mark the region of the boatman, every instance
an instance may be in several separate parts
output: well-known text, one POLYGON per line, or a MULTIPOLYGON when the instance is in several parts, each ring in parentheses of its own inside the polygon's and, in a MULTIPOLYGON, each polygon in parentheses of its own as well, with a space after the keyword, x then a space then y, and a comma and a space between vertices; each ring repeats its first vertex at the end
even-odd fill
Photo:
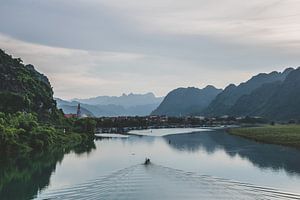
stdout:
POLYGON ((145 165, 149 165, 150 163, 150 159, 148 158, 146 158, 144 164, 145 165))

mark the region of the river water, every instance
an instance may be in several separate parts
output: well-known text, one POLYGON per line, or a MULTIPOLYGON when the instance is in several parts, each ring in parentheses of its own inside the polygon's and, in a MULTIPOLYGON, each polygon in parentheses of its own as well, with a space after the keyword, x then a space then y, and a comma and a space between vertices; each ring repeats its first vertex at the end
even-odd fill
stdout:
MULTIPOLYGON (((300 150, 276 145, 263 144, 227 134, 224 130, 196 129, 158 129, 152 130, 135 131, 129 138, 107 138, 95 140, 95 146, 86 149, 88 153, 83 149, 53 156, 41 156, 34 159, 34 166, 25 170, 29 175, 23 177, 20 168, 17 178, 6 179, 0 183, 0 199, 7 199, 200 199, 300 199, 300 177, 300 150), (151 159, 151 164, 146 166, 142 164, 146 157, 151 159)), ((10 168, 0 168, 4 171, 10 168)))

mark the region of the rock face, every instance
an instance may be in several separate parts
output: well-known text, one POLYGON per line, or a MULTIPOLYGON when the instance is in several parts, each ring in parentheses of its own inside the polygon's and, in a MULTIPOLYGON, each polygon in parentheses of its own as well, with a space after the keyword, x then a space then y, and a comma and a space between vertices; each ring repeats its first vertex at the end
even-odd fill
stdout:
POLYGON ((167 95, 157 109, 152 112, 152 115, 159 115, 176 116, 180 116, 198 114, 202 112, 210 103, 222 90, 216 88, 212 86, 208 86, 202 89, 193 87, 185 88, 179 88, 172 91, 167 95))
POLYGON ((53 98, 53 91, 51 86, 47 77, 40 73, 36 71, 32 65, 24 65, 20 59, 13 58, 0 49, 0 112, 13 113, 19 111, 32 112, 37 113, 40 119, 48 119, 54 117, 51 115, 57 114, 56 103, 53 98))
POLYGON ((232 84, 225 88, 226 89, 222 92, 215 98, 204 112, 205 115, 210 116, 218 116, 227 115, 231 113, 232 112, 239 112, 237 109, 232 107, 238 102, 236 101, 244 102, 245 104, 245 101, 241 99, 240 101, 240 98, 245 95, 250 95, 252 92, 261 87, 265 84, 279 82, 283 82, 286 78, 288 74, 294 70, 293 68, 289 68, 282 72, 275 72, 275 71, 268 74, 264 73, 259 74, 253 77, 249 80, 237 86, 236 86, 232 84))

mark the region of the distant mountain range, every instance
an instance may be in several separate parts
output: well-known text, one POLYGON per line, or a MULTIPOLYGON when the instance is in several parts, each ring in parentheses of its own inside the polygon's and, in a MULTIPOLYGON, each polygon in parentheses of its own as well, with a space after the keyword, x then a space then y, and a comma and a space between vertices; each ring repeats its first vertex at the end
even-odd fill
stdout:
POLYGON ((135 94, 131 93, 127 95, 125 93, 121 96, 101 96, 85 99, 74 99, 71 101, 75 101, 91 105, 114 105, 123 106, 124 108, 153 104, 158 104, 162 102, 163 98, 161 97, 155 97, 154 93, 148 92, 150 93, 142 94, 135 94))
POLYGON ((70 101, 66 101, 61 99, 56 98, 58 108, 60 108, 66 113, 76 113, 78 103, 81 103, 82 114, 92 115, 97 117, 106 116, 144 116, 148 115, 160 104, 163 99, 162 97, 155 97, 154 93, 138 94, 133 94, 131 93, 127 95, 125 93, 121 96, 100 96, 92 98, 84 99, 74 99, 70 101))
POLYGON ((202 89, 193 87, 185 88, 179 88, 172 91, 168 94, 158 108, 153 111, 151 115, 159 115, 176 116, 180 116, 189 115, 195 113, 199 113, 208 106, 213 99, 223 90, 221 89, 217 89, 212 86, 208 86, 202 89))
MULTIPOLYGON (((65 114, 75 114, 77 113, 77 109, 78 105, 79 102, 72 101, 72 102, 67 101, 57 98, 55 98, 55 99, 57 103, 57 107, 60 109, 62 109, 65 114)), ((92 112, 85 108, 81 106, 81 114, 83 115, 90 116, 94 116, 94 114, 92 112)))
POLYGON ((233 116, 260 116, 272 120, 282 120, 286 121, 291 119, 300 120, 300 68, 295 69, 291 68, 287 68, 282 72, 261 73, 238 85, 231 84, 223 90, 217 89, 212 86, 208 86, 202 89, 194 88, 179 88, 172 91, 168 94, 158 108, 151 113, 154 115, 181 116, 194 115, 198 115, 211 117, 216 116, 222 116, 226 115, 233 116))
POLYGON ((227 115, 232 116, 257 116, 264 117, 271 120, 282 120, 286 121, 291 119, 300 120, 300 68, 288 68, 281 72, 261 73, 238 85, 230 84, 223 90, 210 85, 202 89, 193 87, 183 88, 178 88, 169 92, 165 98, 157 97, 152 93, 142 94, 124 94, 118 97, 114 96, 102 96, 86 99, 74 99, 70 102, 57 99, 57 103, 58 107, 63 109, 65 113, 75 113, 77 108, 77 104, 81 102, 82 114, 97 116, 145 116, 150 114, 155 115, 180 116, 198 115, 210 117, 214 117, 227 115))

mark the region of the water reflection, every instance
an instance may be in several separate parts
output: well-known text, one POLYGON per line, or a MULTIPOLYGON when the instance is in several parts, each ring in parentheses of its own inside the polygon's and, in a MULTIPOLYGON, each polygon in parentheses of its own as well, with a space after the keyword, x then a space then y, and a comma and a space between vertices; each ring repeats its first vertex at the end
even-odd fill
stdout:
MULTIPOLYGON (((11 159, 0 157, 0 200, 15 199, 32 199, 41 191, 37 198, 42 197, 50 191, 62 189, 68 187, 73 189, 75 184, 80 184, 97 179, 100 185, 92 185, 97 188, 106 187, 101 181, 115 172, 143 162, 148 156, 155 165, 170 169, 169 177, 173 177, 175 171, 173 169, 179 169, 183 172, 192 172, 253 184, 257 186, 263 186, 279 188, 284 191, 298 192, 300 184, 300 151, 292 148, 262 144, 227 134, 221 130, 217 131, 204 131, 193 133, 170 135, 162 137, 141 136, 132 136, 125 138, 102 139, 70 150, 54 150, 47 152, 34 154, 11 159), (93 151, 96 143, 98 149, 93 151), (286 171, 292 176, 287 176, 286 171)), ((130 176, 122 174, 114 178, 110 189, 114 192, 119 182, 119 177, 127 178, 131 183, 135 182, 138 186, 140 179, 133 178, 137 175, 134 171, 130 176)), ((161 184, 165 178, 164 170, 158 170, 159 174, 152 174, 142 170, 142 176, 154 175, 162 178, 161 184)), ((96 196, 102 194, 100 191, 94 190, 96 196)), ((174 184, 168 180, 166 184, 174 184)), ((90 187, 85 188, 90 192, 90 187)), ((185 175, 183 179, 189 179, 185 175)))
POLYGON ((168 144, 173 148, 180 151, 188 151, 193 152, 198 151, 202 149, 206 151, 208 154, 212 154, 219 150, 224 150, 229 157, 239 156, 247 159, 256 166, 260 168, 270 168, 274 170, 284 170, 288 173, 292 175, 300 175, 300 153, 298 149, 280 146, 279 145, 261 144, 253 141, 238 137, 229 135, 222 130, 207 132, 201 132, 185 134, 171 135, 165 136, 164 138, 167 144, 168 144))
POLYGON ((14 200, 31 199, 40 191, 46 188, 49 184, 50 178, 52 174, 56 169, 57 163, 62 162, 65 154, 72 151, 79 155, 87 153, 88 155, 95 147, 94 142, 88 142, 81 145, 75 147, 71 149, 52 149, 45 152, 36 152, 29 155, 19 155, 13 159, 6 156, 0 156, 0 200, 14 200))
POLYGON ((146 200, 160 199, 169 200, 195 199, 216 200, 222 199, 223 200, 241 200, 239 199, 248 200, 267 199, 271 200, 294 199, 299 199, 300 195, 284 192, 270 188, 258 187, 250 184, 246 184, 207 176, 199 175, 195 173, 186 172, 154 164, 145 165, 141 164, 131 166, 118 171, 102 178, 90 180, 87 182, 57 190, 49 190, 38 197, 37 200, 52 199, 70 199, 74 200, 89 199, 98 199, 113 200, 117 199, 146 200))

